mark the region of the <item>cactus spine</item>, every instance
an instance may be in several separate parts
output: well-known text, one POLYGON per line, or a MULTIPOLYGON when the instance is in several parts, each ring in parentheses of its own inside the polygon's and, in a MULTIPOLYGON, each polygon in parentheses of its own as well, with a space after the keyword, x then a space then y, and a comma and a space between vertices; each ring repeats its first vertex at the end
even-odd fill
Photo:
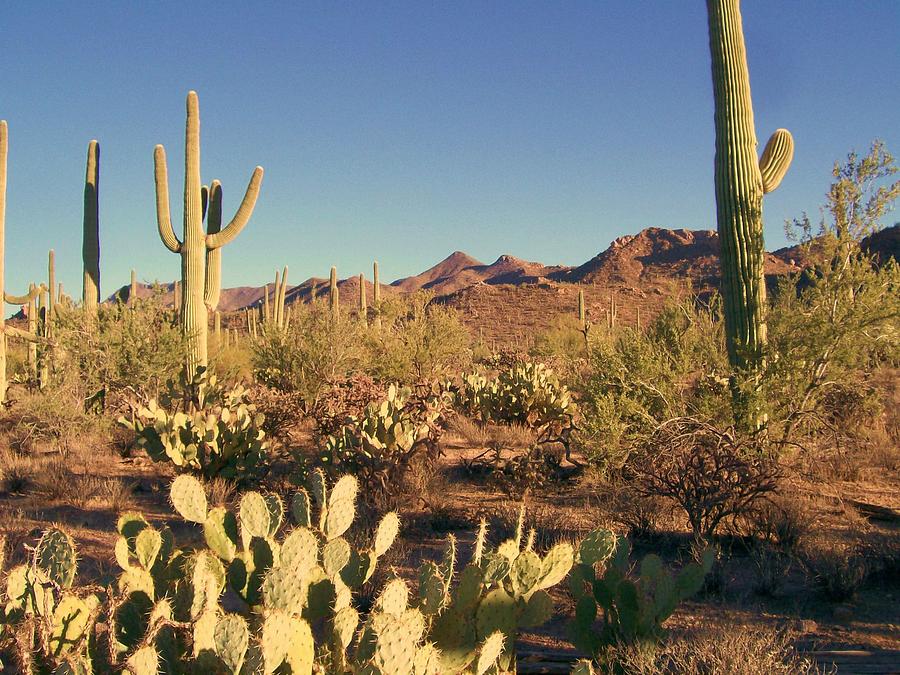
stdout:
POLYGON ((336 315, 339 311, 339 291, 337 283, 337 276, 336 267, 332 266, 330 272, 330 282, 329 293, 330 309, 333 315, 336 315))
POLYGON ((100 254, 99 231, 99 188, 100 154, 99 142, 92 140, 88 146, 84 192, 83 237, 82 257, 83 261, 83 294, 82 299, 84 310, 89 317, 97 314, 100 295, 100 254))
MULTIPOLYGON (((763 225, 762 218, 762 196, 776 188, 787 171, 793 156, 793 138, 787 130, 777 129, 769 139, 761 159, 757 159, 757 147, 750 87, 739 0, 707 0, 708 18, 715 110, 715 188, 718 230, 721 248, 722 285, 727 347, 731 367, 757 389, 766 340, 763 225)), ((732 377, 735 419, 742 426, 758 427, 762 421, 762 397, 749 391, 732 377)))
MULTIPOLYGON (((193 376, 197 368, 207 366, 208 299, 218 295, 214 288, 207 289, 207 254, 227 244, 237 237, 248 221, 255 206, 264 170, 257 165, 253 173, 241 204, 231 222, 219 231, 206 233, 203 227, 203 189, 200 172, 200 135, 199 102, 196 92, 192 91, 187 94, 186 111, 183 240, 177 238, 172 225, 169 204, 169 194, 165 148, 157 144, 154 154, 158 230, 164 245, 171 251, 181 256, 183 285, 180 317, 182 330, 188 341, 186 368, 189 376, 193 376)), ((217 183, 213 183, 213 204, 220 204, 221 192, 217 183)))

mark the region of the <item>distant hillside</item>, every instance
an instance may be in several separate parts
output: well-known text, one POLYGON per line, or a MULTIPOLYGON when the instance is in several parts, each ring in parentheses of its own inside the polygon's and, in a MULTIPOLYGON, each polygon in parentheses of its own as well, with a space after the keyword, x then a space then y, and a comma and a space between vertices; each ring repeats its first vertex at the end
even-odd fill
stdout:
MULTIPOLYGON (((488 265, 458 250, 426 271, 382 286, 382 297, 425 290, 434 293, 437 301, 457 308, 475 335, 507 343, 527 340, 576 311, 578 289, 584 290, 591 320, 604 322, 614 297, 620 324, 636 325, 639 315, 646 321, 656 313, 669 296, 689 286, 694 292, 707 292, 719 286, 719 238, 715 231, 651 227, 636 234, 616 238, 608 248, 577 267, 551 266, 503 254, 488 265)), ((771 283, 780 276, 799 271, 807 263, 804 248, 795 245, 766 254, 766 274, 771 283)), ((262 305, 264 287, 240 287, 222 290, 219 310, 229 312, 262 305)), ((882 262, 890 257, 900 260, 900 224, 880 231, 863 242, 882 262)), ((286 303, 309 302, 312 297, 328 298, 328 279, 314 277, 288 288, 286 303)), ((341 304, 354 307, 358 301, 358 276, 338 280, 341 304)), ((165 302, 172 303, 172 283, 159 286, 165 302)), ((366 280, 367 303, 373 302, 374 289, 370 278, 366 280)), ((140 298, 151 294, 151 286, 141 284, 137 290, 140 298)), ((129 290, 127 285, 112 295, 126 301, 129 290)))

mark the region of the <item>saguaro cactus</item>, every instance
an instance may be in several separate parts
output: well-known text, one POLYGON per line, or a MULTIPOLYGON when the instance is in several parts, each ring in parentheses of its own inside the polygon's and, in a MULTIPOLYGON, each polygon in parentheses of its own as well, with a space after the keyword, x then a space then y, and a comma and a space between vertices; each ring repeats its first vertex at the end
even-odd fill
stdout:
MULTIPOLYGON (((0 300, 3 300, 5 295, 4 278, 5 232, 5 217, 7 174, 8 126, 6 120, 0 120, 0 300)), ((0 405, 6 400, 7 383, 6 374, 6 344, 5 321, 5 311, 0 311, 0 405)), ((4 304, 0 301, 0 310, 5 310, 4 304)))
MULTIPOLYGON (((163 145, 157 145, 154 153, 158 230, 164 245, 171 251, 181 256, 183 282, 180 317, 182 329, 188 341, 186 367, 189 375, 193 375, 197 368, 207 366, 208 300, 217 299, 218 291, 212 299, 207 288, 207 257, 210 251, 215 251, 235 239, 249 220, 255 205, 263 175, 262 167, 255 168, 241 204, 234 217, 227 226, 216 231, 205 232, 203 226, 204 211, 200 167, 200 132, 199 105, 197 93, 192 91, 187 94, 186 111, 183 237, 180 241, 174 233, 170 215, 166 155, 163 145)), ((213 183, 211 211, 220 211, 221 189, 217 183, 213 183)))
MULTIPOLYGON (((48 319, 49 321, 48 328, 52 326, 55 316, 57 300, 56 293, 57 288, 55 278, 55 252, 51 248, 48 253, 48 319)), ((48 336, 53 332, 51 327, 48 331, 48 336)))
POLYGON ((586 313, 584 293, 583 289, 579 289, 578 294, 578 301, 577 305, 578 319, 582 327, 586 324, 587 320, 586 313))
POLYGON ((377 310, 381 300, 381 294, 379 278, 378 262, 374 260, 373 265, 373 304, 377 310))
POLYGON ((336 267, 332 266, 330 272, 330 284, 329 291, 330 309, 332 313, 336 315, 339 311, 339 291, 337 283, 337 276, 336 267))
POLYGON ((735 419, 742 426, 758 427, 762 419, 762 398, 758 392, 758 375, 762 365, 766 336, 762 197, 780 184, 793 158, 793 138, 786 129, 778 129, 773 133, 764 150, 762 157, 758 159, 748 68, 743 34, 739 0, 707 0, 708 18, 715 110, 715 188, 718 230, 721 248, 722 285, 728 355, 736 376, 732 378, 735 419))
POLYGON ((84 195, 83 236, 83 292, 82 299, 84 310, 88 316, 96 315, 99 306, 100 290, 100 253, 99 230, 99 190, 100 152, 99 143, 93 139, 88 146, 84 195))
POLYGON ((367 308, 366 285, 364 274, 359 274, 359 301, 358 310, 360 319, 365 322, 367 319, 367 308))
POLYGON ((136 271, 132 268, 130 275, 130 287, 128 299, 128 305, 133 306, 137 300, 138 290, 137 278, 136 271))

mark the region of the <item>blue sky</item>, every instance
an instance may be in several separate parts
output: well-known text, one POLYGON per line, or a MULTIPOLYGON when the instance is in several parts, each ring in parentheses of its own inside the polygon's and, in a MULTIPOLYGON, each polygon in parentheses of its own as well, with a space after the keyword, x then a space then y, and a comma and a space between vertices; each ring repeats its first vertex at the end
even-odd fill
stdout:
MULTIPOLYGON (((260 199, 250 225, 224 252, 224 285, 262 284, 287 263, 294 283, 337 265, 341 277, 367 272, 378 258, 384 280, 419 272, 458 248, 488 262, 505 253, 549 263, 581 264, 616 238, 648 226, 714 228, 713 115, 705 3, 700 0, 553 2, 459 2, 145 3, 6 3, 0 31, 0 117, 9 120, 10 146, 6 233, 6 288, 16 293, 44 274, 47 248, 56 248, 59 279, 80 298, 82 197, 86 146, 93 137, 101 143, 101 244, 103 296, 126 282, 132 267, 142 280, 171 280, 179 274, 179 259, 164 248, 156 231, 151 156, 156 142, 167 146, 173 220, 180 229, 185 93, 196 88, 201 104, 203 179, 223 181, 226 219, 233 214, 255 164, 267 169, 260 199)), ((768 248, 784 246, 783 222, 805 210, 816 214, 830 179, 831 165, 853 148, 864 152, 876 136, 899 154, 900 1, 747 0, 743 10, 759 145, 779 126, 792 130, 797 145, 794 163, 783 183, 763 204, 768 248)))

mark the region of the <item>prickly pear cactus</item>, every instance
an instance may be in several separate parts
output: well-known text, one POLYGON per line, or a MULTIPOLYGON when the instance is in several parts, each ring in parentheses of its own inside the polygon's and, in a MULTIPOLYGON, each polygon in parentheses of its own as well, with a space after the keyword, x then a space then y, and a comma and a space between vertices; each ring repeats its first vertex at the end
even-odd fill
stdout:
POLYGON ((391 384, 384 400, 370 403, 359 417, 351 416, 336 431, 325 438, 325 446, 320 458, 320 464, 333 472, 350 472, 362 482, 366 497, 372 501, 381 500, 390 504, 392 488, 402 477, 414 457, 421 455, 432 458, 438 454, 437 442, 442 432, 444 417, 450 402, 447 393, 437 388, 423 394, 415 393, 409 388, 391 384))
POLYGON ((447 672, 463 672, 474 665, 478 673, 479 648, 498 633, 504 636, 504 646, 496 658, 501 671, 515 668, 515 656, 513 646, 519 629, 540 626, 553 616, 553 603, 547 591, 564 579, 573 564, 574 552, 570 544, 562 543, 555 546, 543 556, 523 545, 521 533, 490 551, 486 546, 486 528, 482 522, 472 559, 459 575, 454 589, 451 583, 456 549, 450 542, 442 564, 426 563, 419 570, 419 608, 432 624, 429 636, 441 653, 441 663, 447 672))
POLYGON ((136 432, 135 444, 144 449, 153 460, 173 463, 179 469, 198 473, 208 478, 219 476, 235 478, 254 474, 262 468, 268 446, 262 426, 264 418, 250 401, 246 390, 239 385, 229 390, 223 389, 213 377, 206 377, 201 406, 185 407, 179 398, 171 393, 162 401, 151 400, 136 410, 131 419, 120 417, 118 423, 136 432))
POLYGON ((676 575, 666 569, 658 556, 650 553, 641 560, 638 577, 633 577, 629 571, 630 544, 625 538, 607 530, 599 529, 591 533, 581 542, 576 563, 569 579, 570 589, 576 600, 575 619, 571 626, 573 639, 578 647, 595 654, 605 645, 657 642, 664 634, 663 624, 674 611, 679 603, 697 593, 714 561, 713 548, 704 551, 702 564, 688 563, 676 575), (594 629, 601 608, 603 612, 599 631, 594 629))
POLYGON ((538 432, 539 436, 549 439, 568 438, 576 413, 576 406, 566 386, 560 382, 551 369, 542 363, 526 363, 503 370, 496 378, 489 378, 476 372, 464 375, 461 383, 456 389, 454 402, 457 408, 480 421, 501 424, 522 424, 538 432))

